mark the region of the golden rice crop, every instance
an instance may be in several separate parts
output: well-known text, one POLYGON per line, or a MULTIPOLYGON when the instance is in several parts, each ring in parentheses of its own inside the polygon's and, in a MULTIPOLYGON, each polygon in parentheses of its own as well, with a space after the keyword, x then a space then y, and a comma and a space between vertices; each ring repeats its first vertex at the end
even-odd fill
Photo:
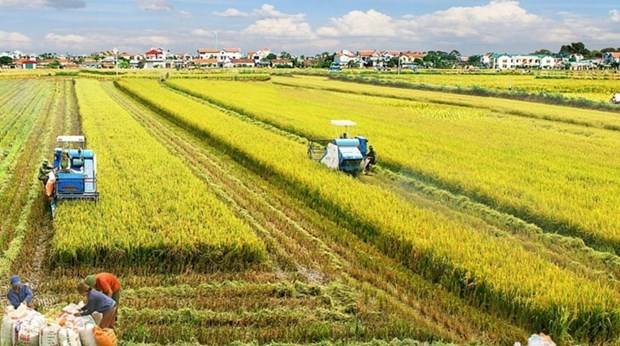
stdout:
POLYGON ((96 152, 98 164, 98 187, 101 195, 99 203, 79 202, 62 202, 58 207, 54 225, 56 232, 51 246, 56 259, 65 262, 103 263, 108 260, 116 263, 170 266, 177 268, 192 265, 197 268, 238 268, 260 260, 264 257, 264 245, 242 220, 236 217, 183 163, 183 158, 172 155, 166 148, 154 139, 122 108, 106 95, 97 81, 80 80, 77 86, 77 93, 83 129, 89 145, 96 152))
MULTIPOLYGON (((366 136, 377 148, 380 162, 407 169, 432 180, 436 183, 467 194, 500 209, 539 223, 550 231, 557 231, 582 237, 591 245, 620 249, 620 218, 607 211, 616 209, 620 202, 620 159, 615 148, 620 147, 620 135, 616 132, 530 119, 481 108, 462 107, 399 99, 275 86, 268 83, 247 83, 192 81, 169 81, 171 85, 181 88, 235 110, 310 138, 332 138, 337 135, 329 123, 329 119, 348 118, 359 122, 355 132, 366 136)), ((536 111, 537 104, 511 101, 521 112, 536 111)), ((367 92, 383 88, 345 83, 351 88, 364 88, 367 92)), ((430 93, 446 98, 453 95, 430 93)), ((546 106, 574 111, 566 107, 546 106)), ((506 100, 492 100, 499 105, 506 100)), ((616 115, 600 112, 609 118, 616 115)), ((324 86, 335 86, 324 82, 324 86)))
POLYGON ((620 75, 609 74, 604 78, 599 79, 589 78, 583 75, 579 76, 562 76, 526 74, 449 74, 403 74, 399 75, 389 74, 377 74, 372 77, 380 80, 404 82, 414 84, 422 84, 434 86, 453 87, 468 89, 476 87, 504 91, 522 91, 530 93, 554 93, 573 98, 581 97, 597 101, 601 100, 608 101, 612 94, 616 92, 620 75))
POLYGON ((620 297, 616 291, 603 282, 587 280, 572 272, 562 269, 527 250, 510 237, 499 237, 426 209, 415 206, 392 193, 363 183, 351 177, 332 171, 307 159, 304 146, 279 135, 166 89, 156 82, 124 80, 116 83, 125 91, 174 121, 208 138, 210 142, 222 145, 237 158, 258 166, 291 186, 312 207, 322 210, 326 215, 357 226, 358 235, 392 257, 399 259, 415 270, 451 289, 464 295, 474 297, 477 303, 490 310, 505 314, 521 324, 551 331, 558 335, 568 333, 579 339, 603 340, 620 334, 620 316, 617 308, 620 297))

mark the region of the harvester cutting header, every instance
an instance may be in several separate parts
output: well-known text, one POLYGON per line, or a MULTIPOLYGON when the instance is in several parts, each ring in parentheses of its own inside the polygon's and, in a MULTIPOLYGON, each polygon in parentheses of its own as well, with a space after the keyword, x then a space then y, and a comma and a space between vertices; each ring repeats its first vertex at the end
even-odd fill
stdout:
POLYGON ((308 156, 312 159, 325 165, 330 168, 356 175, 363 171, 368 172, 370 168, 375 162, 375 154, 372 146, 368 146, 368 139, 359 135, 351 138, 349 134, 349 128, 357 124, 350 120, 331 120, 330 123, 336 127, 336 139, 310 139, 308 145, 308 156), (339 130, 344 127, 344 132, 339 130))

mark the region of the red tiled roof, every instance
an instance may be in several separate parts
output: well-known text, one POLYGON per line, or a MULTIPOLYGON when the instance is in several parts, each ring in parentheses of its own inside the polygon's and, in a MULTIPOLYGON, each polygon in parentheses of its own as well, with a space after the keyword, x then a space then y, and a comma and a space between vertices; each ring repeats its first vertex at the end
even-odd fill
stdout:
POLYGON ((276 59, 272 60, 272 63, 277 65, 278 64, 290 64, 292 63, 290 59, 276 59))
POLYGON ((218 62, 218 60, 216 59, 195 59, 194 62, 198 64, 213 64, 218 62))
POLYGON ((241 51, 241 49, 239 48, 224 48, 223 51, 233 53, 240 53, 241 51))
POLYGON ((231 62, 234 64, 244 64, 242 63, 251 64, 249 63, 253 64, 255 61, 252 59, 231 59, 231 62))
POLYGON ((162 54, 162 52, 155 49, 153 49, 151 50, 147 52, 146 51, 146 55, 157 55, 162 54))
POLYGON ((219 53, 220 51, 216 49, 208 48, 202 48, 198 49, 198 51, 199 54, 212 53, 219 53))
POLYGON ((362 56, 371 56, 376 52, 372 50, 361 50, 363 51, 359 51, 359 55, 362 56))

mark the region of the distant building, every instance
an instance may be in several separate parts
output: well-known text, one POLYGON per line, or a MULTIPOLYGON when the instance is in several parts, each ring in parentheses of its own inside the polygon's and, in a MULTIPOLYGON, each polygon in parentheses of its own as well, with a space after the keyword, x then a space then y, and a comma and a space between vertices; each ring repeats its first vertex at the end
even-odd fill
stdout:
POLYGON ((166 53, 160 48, 154 48, 144 54, 145 57, 144 62, 144 69, 162 68, 166 67, 166 53))
POLYGON ((492 69, 501 70, 520 68, 532 68, 549 69, 557 67, 557 62, 554 57, 546 55, 532 55, 510 54, 505 53, 503 54, 496 54, 487 55, 483 56, 482 62, 486 64, 492 69))

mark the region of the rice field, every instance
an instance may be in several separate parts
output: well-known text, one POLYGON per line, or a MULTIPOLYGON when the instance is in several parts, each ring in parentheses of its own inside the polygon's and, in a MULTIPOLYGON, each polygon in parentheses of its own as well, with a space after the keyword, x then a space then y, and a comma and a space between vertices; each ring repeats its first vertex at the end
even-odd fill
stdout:
MULTIPOLYGON (((620 336, 620 273, 618 207, 618 121, 615 113, 508 100, 368 85, 308 76, 270 76, 261 74, 174 74, 164 82, 155 74, 126 73, 118 77, 85 72, 73 77, 20 75, 0 80, 0 212, 7 216, 0 223, 0 269, 7 275, 18 272, 36 293, 35 306, 43 312, 80 299, 74 287, 80 278, 97 271, 114 272, 120 277, 124 291, 116 333, 127 344, 332 343, 373 343, 408 344, 415 342, 503 345, 526 341, 531 333, 545 332, 563 344, 613 344, 620 336), (54 220, 36 177, 40 160, 50 158, 56 135, 84 134, 97 155, 100 201, 61 201, 54 220), (371 176, 348 176, 306 158, 307 139, 339 136, 328 121, 337 118, 357 121, 355 133, 365 135, 378 151, 378 165, 371 176)), ((459 83, 479 83, 473 75, 454 78, 459 83)), ((581 81, 573 80, 575 89, 586 90, 581 81)))

